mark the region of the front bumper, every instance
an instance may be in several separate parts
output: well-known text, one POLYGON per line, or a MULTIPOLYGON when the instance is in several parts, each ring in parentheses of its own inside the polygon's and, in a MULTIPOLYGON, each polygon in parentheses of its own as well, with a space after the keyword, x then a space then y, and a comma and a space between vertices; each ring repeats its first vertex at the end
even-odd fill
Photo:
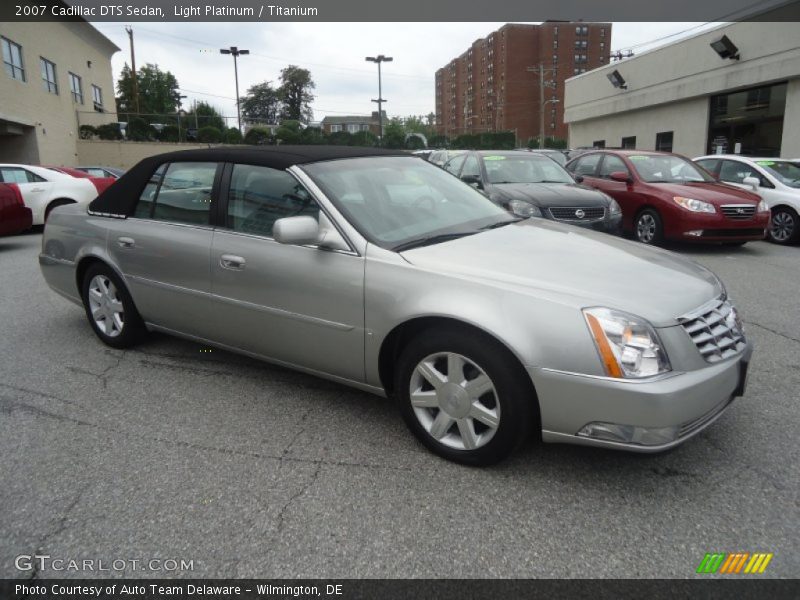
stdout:
POLYGON ((541 368, 527 368, 534 383, 540 405, 543 442, 566 443, 650 453, 663 451, 683 443, 716 421, 736 397, 743 395, 752 347, 749 343, 742 353, 728 360, 693 371, 678 373, 673 372, 650 380, 626 380, 584 375, 541 368), (673 440, 657 444, 627 443, 577 435, 589 423, 605 423, 616 424, 626 428, 653 430, 671 428, 676 432, 673 440))
POLYGON ((615 235, 621 235, 622 231, 622 214, 607 216, 603 219, 582 221, 578 220, 566 220, 552 219, 550 216, 544 217, 559 223, 585 228, 615 235))
POLYGON ((769 224, 769 213, 758 213, 751 218, 740 220, 734 220, 717 213, 712 215, 701 214, 693 215, 684 215, 674 223, 672 227, 668 227, 669 237, 678 240, 690 242, 694 241, 701 242, 713 241, 726 242, 753 241, 763 239, 769 224))

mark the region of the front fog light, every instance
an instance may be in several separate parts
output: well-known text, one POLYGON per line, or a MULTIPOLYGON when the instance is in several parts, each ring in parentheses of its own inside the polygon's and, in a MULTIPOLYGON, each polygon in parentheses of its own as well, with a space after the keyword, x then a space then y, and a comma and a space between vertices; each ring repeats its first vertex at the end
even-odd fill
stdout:
POLYGON ((597 422, 593 422, 586 425, 577 432, 577 436, 606 441, 647 446, 655 446, 670 443, 678 438, 679 426, 661 427, 646 427, 597 422))
POLYGON ((703 234, 703 230, 689 230, 691 231, 687 231, 682 235, 693 237, 701 237, 703 234))
POLYGON ((616 378, 642 378, 657 375, 671 370, 668 358, 653 327, 644 320, 632 315, 611 309, 597 307, 582 310, 588 325, 607 375, 616 378))

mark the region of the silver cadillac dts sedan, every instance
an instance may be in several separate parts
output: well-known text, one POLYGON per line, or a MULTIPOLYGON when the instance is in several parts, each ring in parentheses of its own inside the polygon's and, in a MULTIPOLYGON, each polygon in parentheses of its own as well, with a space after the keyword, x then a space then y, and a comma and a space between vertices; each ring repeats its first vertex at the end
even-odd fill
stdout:
POLYGON ((482 466, 502 459, 533 433, 545 440, 654 453, 678 445, 711 424, 744 389, 751 348, 722 282, 708 270, 675 254, 549 220, 515 217, 451 175, 411 155, 375 149, 283 146, 268 148, 231 147, 170 153, 143 160, 88 206, 63 206, 52 212, 45 229, 40 264, 47 283, 58 293, 84 307, 91 327, 103 342, 119 349, 136 343, 149 331, 165 332, 293 368, 396 399, 408 427, 427 448, 451 460, 482 466))

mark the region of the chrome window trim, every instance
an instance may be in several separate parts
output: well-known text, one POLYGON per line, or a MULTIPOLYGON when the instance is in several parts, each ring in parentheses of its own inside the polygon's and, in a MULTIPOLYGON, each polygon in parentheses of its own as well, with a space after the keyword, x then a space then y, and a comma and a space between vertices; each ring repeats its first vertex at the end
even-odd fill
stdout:
POLYGON ((639 378, 618 378, 607 376, 595 375, 544 367, 540 367, 541 371, 558 374, 618 383, 635 384, 652 383, 660 381, 685 374, 685 371, 670 371, 649 377, 639 378))

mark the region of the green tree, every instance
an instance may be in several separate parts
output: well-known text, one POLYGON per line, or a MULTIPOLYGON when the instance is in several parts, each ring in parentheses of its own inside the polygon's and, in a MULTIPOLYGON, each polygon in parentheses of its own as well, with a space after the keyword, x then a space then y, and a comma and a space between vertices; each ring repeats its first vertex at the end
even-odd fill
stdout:
MULTIPOLYGON (((176 114, 179 102, 178 82, 174 75, 168 71, 162 71, 157 65, 148 63, 136 72, 136 78, 138 85, 138 114, 149 123, 154 122, 162 122, 165 115, 176 114)), ((117 96, 116 100, 118 113, 135 113, 137 104, 134 93, 133 78, 130 68, 125 64, 120 75, 117 85, 117 96)))
POLYGON ((267 124, 274 124, 278 122, 281 111, 281 97, 279 91, 273 88, 271 82, 265 81, 249 88, 246 95, 240 98, 240 107, 243 119, 252 122, 259 122, 267 124))
POLYGON ((276 131, 275 136, 282 144, 296 144, 300 142, 302 133, 301 126, 299 122, 295 120, 285 120, 280 125, 276 131))
POLYGON ((315 97, 311 91, 316 87, 309 71, 294 65, 290 65, 280 71, 281 86, 278 91, 282 104, 281 115, 283 119, 293 120, 307 123, 313 119, 313 112, 311 108, 311 103, 315 97))
POLYGON ((403 124, 401 120, 393 116, 384 126, 383 131, 383 138, 382 145, 385 147, 395 149, 403 148, 405 144, 405 138, 406 132, 403 124))
POLYGON ((202 101, 197 103, 187 112, 183 123, 188 127, 195 127, 195 122, 199 128, 209 126, 214 127, 223 132, 226 128, 226 124, 220 112, 214 107, 206 102, 202 101))
POLYGON ((318 127, 306 127, 301 134, 299 143, 311 145, 318 144, 322 144, 326 143, 324 132, 318 127))

